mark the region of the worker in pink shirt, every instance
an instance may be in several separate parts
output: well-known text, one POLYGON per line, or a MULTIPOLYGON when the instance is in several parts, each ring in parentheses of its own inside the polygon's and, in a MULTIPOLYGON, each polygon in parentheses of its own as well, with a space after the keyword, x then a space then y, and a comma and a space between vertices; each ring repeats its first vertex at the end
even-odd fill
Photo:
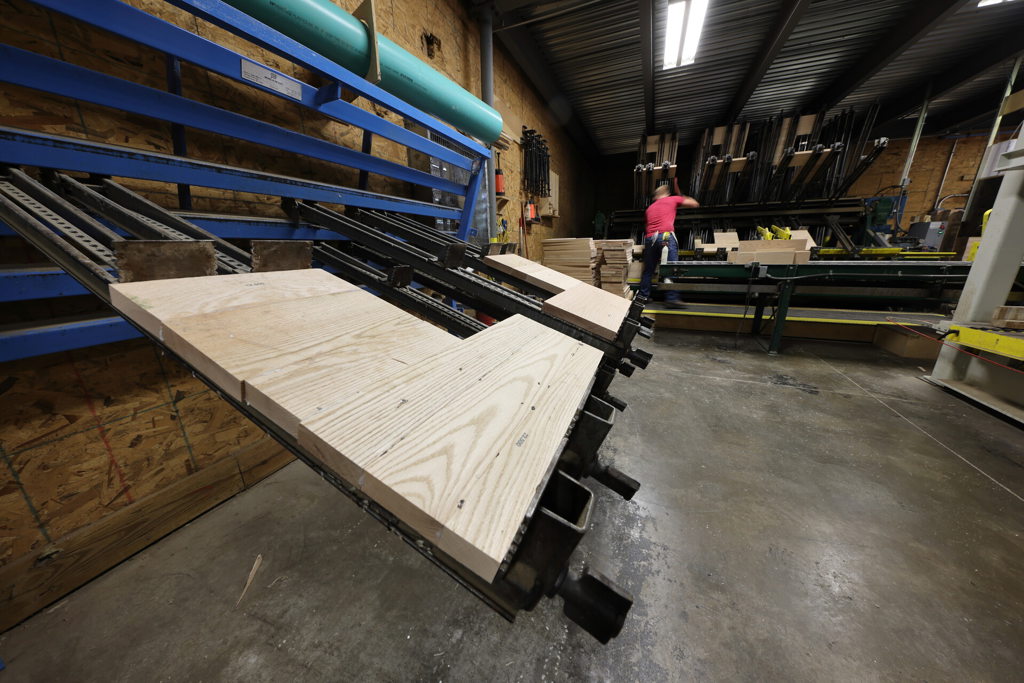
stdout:
MULTIPOLYGON (((668 261, 678 261, 678 243, 676 238, 674 225, 678 207, 697 208, 700 204, 691 197, 679 195, 677 181, 673 179, 677 195, 670 195, 668 186, 663 184, 657 187, 653 196, 653 200, 646 210, 646 224, 643 255, 643 269, 639 292, 640 296, 650 298, 653 275, 661 260, 662 248, 668 247, 668 261)), ((666 305, 673 308, 681 307, 678 291, 669 290, 665 296, 666 305)))

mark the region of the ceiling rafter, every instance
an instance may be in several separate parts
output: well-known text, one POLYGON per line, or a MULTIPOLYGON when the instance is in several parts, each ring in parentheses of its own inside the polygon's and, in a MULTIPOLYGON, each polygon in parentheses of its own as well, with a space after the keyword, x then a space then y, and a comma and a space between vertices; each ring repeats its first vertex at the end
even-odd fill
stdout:
POLYGON ((639 0, 640 38, 641 67, 642 71, 644 101, 645 133, 650 134, 655 133, 655 123, 654 108, 655 104, 654 77, 654 0, 639 0))
POLYGON ((978 75, 1024 52, 1024 38, 1019 27, 1013 26, 996 39, 989 42, 992 47, 977 52, 972 58, 961 61, 957 65, 934 77, 923 81, 911 88, 905 89, 904 94, 884 103, 876 125, 880 127, 889 124, 918 109, 923 98, 923 93, 931 86, 931 97, 934 99, 953 90, 978 75))
POLYGON ((971 0, 918 0, 904 18, 893 26, 857 63, 829 85, 807 106, 806 111, 818 111, 838 104, 883 69, 894 61, 937 25, 947 20, 971 0))
POLYGON ((729 106, 725 120, 731 122, 738 118, 749 99, 784 46, 790 35, 801 19, 810 4, 810 0, 785 0, 779 12, 775 23, 769 31, 760 49, 729 106))

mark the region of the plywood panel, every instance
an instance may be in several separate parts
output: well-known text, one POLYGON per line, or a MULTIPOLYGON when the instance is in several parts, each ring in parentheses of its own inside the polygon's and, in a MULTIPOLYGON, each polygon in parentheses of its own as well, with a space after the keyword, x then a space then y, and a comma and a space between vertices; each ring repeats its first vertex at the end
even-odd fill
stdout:
POLYGON ((554 294, 558 294, 565 290, 582 284, 580 280, 533 261, 514 254, 484 256, 483 261, 496 269, 524 280, 554 294))
POLYGON ((60 540, 58 552, 45 559, 29 554, 0 569, 0 631, 8 628, 50 603, 241 490, 243 483, 236 462, 228 459, 171 485, 156 494, 107 516, 100 521, 60 540))
POLYGON ((595 287, 585 285, 570 289, 544 301, 541 309, 545 312, 589 330, 602 337, 611 340, 615 338, 629 310, 630 302, 622 297, 595 287))

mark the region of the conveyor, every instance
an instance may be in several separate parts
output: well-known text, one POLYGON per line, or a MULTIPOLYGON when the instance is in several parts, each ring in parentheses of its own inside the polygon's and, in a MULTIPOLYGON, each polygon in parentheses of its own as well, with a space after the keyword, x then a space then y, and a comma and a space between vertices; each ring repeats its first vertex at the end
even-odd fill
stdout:
MULTIPOLYGON (((735 302, 752 311, 755 331, 759 330, 766 306, 775 307, 769 353, 778 353, 787 320, 793 318, 790 307, 794 296, 821 301, 869 301, 887 309, 890 316, 894 308, 906 310, 936 309, 955 302, 971 267, 972 263, 953 261, 815 261, 805 264, 769 265, 732 263, 717 261, 679 261, 661 264, 659 272, 662 282, 657 289, 675 289, 687 296, 735 302)), ((1024 282, 1024 270, 1022 268, 1020 282, 1024 282)))

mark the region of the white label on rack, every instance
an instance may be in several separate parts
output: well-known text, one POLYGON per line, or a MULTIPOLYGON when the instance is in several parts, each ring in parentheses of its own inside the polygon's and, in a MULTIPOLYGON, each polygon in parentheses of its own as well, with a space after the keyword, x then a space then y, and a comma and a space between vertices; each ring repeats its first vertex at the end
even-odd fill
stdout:
POLYGON ((301 82, 245 59, 241 59, 241 74, 242 78, 296 100, 302 100, 301 82))

